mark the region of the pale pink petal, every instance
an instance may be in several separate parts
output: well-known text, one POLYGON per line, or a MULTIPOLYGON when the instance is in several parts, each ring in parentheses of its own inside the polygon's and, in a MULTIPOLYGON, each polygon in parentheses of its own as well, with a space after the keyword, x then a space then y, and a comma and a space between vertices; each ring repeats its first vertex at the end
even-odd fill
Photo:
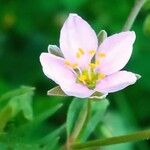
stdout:
POLYGON ((97 85, 95 90, 103 93, 109 93, 118 91, 123 89, 130 85, 134 84, 136 82, 137 78, 135 74, 127 71, 119 71, 111 75, 109 75, 97 84, 97 85))
POLYGON ((60 47, 62 51, 65 58, 73 63, 79 63, 80 66, 83 66, 88 65, 88 64, 93 56, 94 54, 93 55, 89 55, 89 51, 92 50, 96 50, 98 46, 98 42, 96 34, 89 24, 79 16, 76 14, 70 14, 68 18, 65 22, 61 30, 60 37, 60 47), (77 53, 79 48, 83 49, 84 51, 84 55, 83 55, 79 58, 77 58, 77 53))
POLYGON ((40 61, 43 68, 43 71, 46 76, 54 81, 61 86, 62 90, 68 95, 71 96, 82 97, 80 98, 89 97, 92 93, 93 95, 93 91, 88 89, 87 87, 80 84, 76 83, 76 76, 71 69, 67 67, 64 63, 64 59, 60 57, 58 57, 52 54, 48 53, 42 53, 40 56, 40 61))
POLYGON ((69 69, 64 63, 64 59, 60 57, 58 57, 52 54, 48 53, 42 53, 40 56, 40 61, 43 68, 43 71, 46 76, 54 81, 59 84, 61 82, 68 82, 69 77, 70 78, 73 78, 74 76, 73 72, 70 70, 69 69))
POLYGON ((118 34, 115 34, 111 36, 104 40, 104 42, 100 45, 98 49, 98 53, 105 53, 106 56, 101 58, 97 55, 97 59, 99 60, 100 58, 100 63, 101 61, 99 68, 98 68, 100 72, 104 73, 104 74, 108 75, 120 70, 126 65, 130 58, 132 53, 133 44, 135 40, 135 32, 131 31, 126 31, 128 32, 122 32, 118 34))
POLYGON ((85 86, 81 84, 76 83, 75 80, 71 80, 73 81, 69 83, 71 84, 66 85, 62 84, 60 85, 62 90, 67 94, 67 95, 72 96, 83 98, 86 98, 91 96, 94 92, 94 90, 91 90, 89 89, 85 86))

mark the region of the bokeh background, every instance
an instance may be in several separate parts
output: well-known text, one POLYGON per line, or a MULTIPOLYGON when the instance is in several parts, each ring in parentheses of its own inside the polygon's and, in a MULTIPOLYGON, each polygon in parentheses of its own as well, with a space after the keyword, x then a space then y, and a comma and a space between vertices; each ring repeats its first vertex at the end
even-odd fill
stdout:
MULTIPOLYGON (((17 88, 21 85, 28 85, 36 88, 32 103, 34 112, 35 115, 60 103, 60 102, 64 104, 62 108, 52 117, 48 121, 48 128, 53 129, 54 127, 58 127, 65 122, 67 110, 69 104, 72 98, 47 97, 46 91, 55 86, 55 83, 51 81, 43 74, 39 60, 39 56, 42 52, 46 52, 49 44, 55 44, 59 46, 59 33, 64 21, 67 17, 69 13, 76 13, 83 17, 86 21, 87 20, 97 33, 103 29, 107 31, 109 35, 121 31, 123 25, 134 3, 133 0, 69 0, 28 0, 24 1, 20 0, 0 0, 0 95, 17 88)), ((146 129, 150 126, 150 0, 144 6, 137 18, 132 28, 136 33, 137 38, 134 47, 133 54, 128 64, 125 68, 126 69, 141 75, 142 77, 135 85, 131 86, 120 92, 115 93, 108 96, 110 104, 103 122, 105 122, 108 129, 103 129, 104 133, 110 132, 114 135, 124 134, 139 130, 146 129)), ((124 144, 103 148, 107 150, 111 149, 120 150, 149 150, 150 148, 149 143, 144 141, 132 144, 124 144)), ((95 135, 100 136, 99 130, 98 126, 95 135)))

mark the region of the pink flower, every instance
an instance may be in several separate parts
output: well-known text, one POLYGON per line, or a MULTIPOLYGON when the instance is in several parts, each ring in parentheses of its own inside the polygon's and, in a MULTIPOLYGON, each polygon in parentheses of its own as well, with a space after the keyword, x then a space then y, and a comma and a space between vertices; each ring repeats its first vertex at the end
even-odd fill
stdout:
POLYGON ((98 40, 96 34, 89 24, 79 16, 76 14, 70 14, 63 26, 61 30, 60 37, 60 49, 54 45, 50 45, 49 48, 53 48, 62 55, 60 57, 55 55, 51 53, 42 53, 40 56, 40 61, 42 65, 44 74, 49 78, 56 82, 67 95, 71 96, 82 97, 80 98, 90 97, 93 93, 98 92, 105 94, 118 91, 130 85, 135 83, 137 79, 136 74, 124 70, 120 71, 127 63, 132 53, 132 47, 135 40, 135 33, 132 31, 122 32, 111 36, 107 38, 98 46, 98 40))

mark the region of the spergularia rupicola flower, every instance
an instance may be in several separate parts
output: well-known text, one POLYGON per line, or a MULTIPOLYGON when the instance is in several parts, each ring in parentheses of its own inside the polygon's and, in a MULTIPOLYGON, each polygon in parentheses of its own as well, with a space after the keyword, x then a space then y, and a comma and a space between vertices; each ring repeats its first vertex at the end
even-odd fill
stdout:
POLYGON ((135 32, 131 31, 123 32, 107 37, 99 46, 98 41, 96 34, 89 24, 79 16, 76 14, 70 14, 63 26, 60 33, 60 48, 54 45, 49 45, 49 49, 54 48, 59 55, 55 55, 51 53, 42 53, 40 56, 40 61, 42 65, 44 74, 49 78, 57 83, 66 94, 70 96, 73 96, 82 98, 89 97, 96 92, 106 94, 118 91, 126 87, 135 83, 137 79, 136 74, 123 70, 121 70, 127 63, 132 54, 133 44, 135 40, 135 32))

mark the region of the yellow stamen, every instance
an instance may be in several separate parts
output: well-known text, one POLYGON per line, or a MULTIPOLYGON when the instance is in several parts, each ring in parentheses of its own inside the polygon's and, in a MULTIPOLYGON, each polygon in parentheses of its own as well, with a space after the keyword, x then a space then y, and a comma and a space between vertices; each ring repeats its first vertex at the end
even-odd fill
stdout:
POLYGON ((100 66, 100 61, 98 60, 97 59, 95 63, 89 63, 89 67, 92 69, 96 68, 99 64, 100 66))
POLYGON ((87 76, 82 74, 83 75, 80 75, 78 79, 83 82, 85 82, 87 80, 87 76))
POLYGON ((77 52, 76 55, 77 58, 80 58, 81 57, 81 53, 77 52))
POLYGON ((78 67, 78 65, 79 64, 75 63, 73 64, 72 65, 73 70, 74 69, 78 67))
POLYGON ((85 53, 83 49, 81 47, 80 49, 79 47, 78 52, 83 55, 85 53))
POLYGON ((64 63, 66 65, 74 69, 78 67, 78 64, 76 63, 72 63, 69 61, 65 60, 64 63))
POLYGON ((106 75, 102 73, 99 73, 98 76, 99 81, 100 80, 106 77, 106 75))
POLYGON ((96 50, 90 50, 89 53, 90 55, 94 55, 96 52, 96 50))
POLYGON ((89 65, 93 70, 96 66, 96 64, 94 63, 89 63, 89 65))
POLYGON ((99 64, 100 66, 100 61, 98 60, 97 59, 95 63, 97 67, 99 64))
POLYGON ((65 60, 64 63, 65 64, 69 66, 70 66, 71 63, 69 61, 65 60))
POLYGON ((79 48, 76 54, 76 57, 79 58, 83 55, 84 55, 85 52, 84 51, 82 48, 79 48))
POLYGON ((102 53, 98 53, 98 56, 102 58, 106 57, 106 54, 101 52, 102 53))

